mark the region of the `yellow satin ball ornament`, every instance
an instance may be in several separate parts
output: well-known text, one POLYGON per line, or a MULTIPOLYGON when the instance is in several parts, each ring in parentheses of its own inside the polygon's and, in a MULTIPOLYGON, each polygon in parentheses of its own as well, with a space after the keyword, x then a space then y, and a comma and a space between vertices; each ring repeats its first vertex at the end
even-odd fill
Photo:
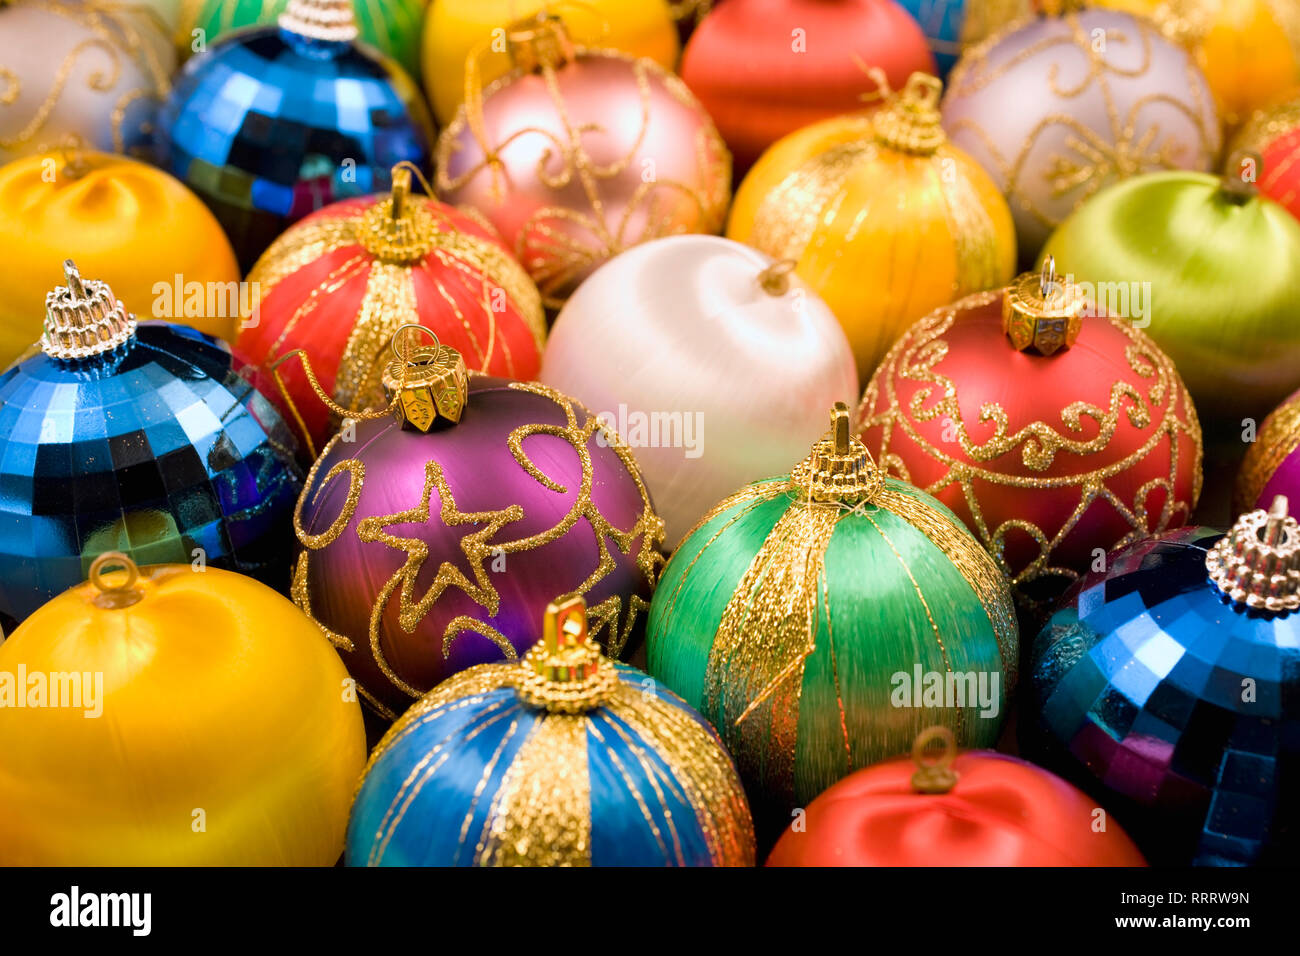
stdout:
POLYGON ((0 368, 9 364, 41 337, 46 292, 61 283, 63 261, 72 257, 90 274, 107 281, 132 315, 178 322, 226 340, 232 337, 239 310, 239 269, 229 241, 209 209, 187 188, 164 171, 122 156, 88 152, 31 156, 0 167, 0 284, 0 368))
POLYGON ((1098 5, 1153 18, 1165 35, 1191 52, 1210 84, 1224 124, 1230 128, 1242 123, 1254 109, 1267 105, 1300 83, 1300 4, 1295 0, 1094 0, 1098 5))
MULTIPOLYGON (((425 85, 439 123, 444 126, 452 120, 464 98, 466 61, 471 55, 476 61, 480 79, 484 86, 515 68, 506 50, 505 29, 512 24, 532 17, 549 4, 536 0, 433 0, 426 17, 423 39, 423 73, 425 85)), ((563 18, 569 35, 577 46, 617 50, 636 57, 648 57, 670 72, 675 69, 679 50, 678 31, 667 0, 584 0, 579 4, 550 4, 551 12, 563 18)))
POLYGON ((851 114, 819 122, 785 137, 770 148, 748 174, 736 195, 727 229, 728 237, 751 245, 779 260, 795 260, 797 274, 822 296, 842 324, 852 343, 861 380, 867 381, 895 339, 917 319, 971 293, 1007 284, 1016 272, 1016 240, 1010 208, 989 176, 968 154, 948 143, 939 124, 937 105, 941 85, 937 79, 919 73, 912 76, 906 89, 873 116, 851 114))
POLYGON ((162 565, 138 569, 121 555, 104 555, 91 568, 91 580, 49 601, 0 645, 0 861, 12 865, 334 865, 342 852, 349 804, 366 758, 362 713, 344 666, 314 624, 289 601, 251 578, 209 567, 200 572, 188 565, 162 565))

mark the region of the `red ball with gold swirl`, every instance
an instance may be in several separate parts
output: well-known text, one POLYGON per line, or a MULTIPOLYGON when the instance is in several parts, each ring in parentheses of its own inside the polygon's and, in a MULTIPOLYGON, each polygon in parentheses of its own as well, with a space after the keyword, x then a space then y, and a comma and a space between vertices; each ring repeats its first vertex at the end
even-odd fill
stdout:
POLYGON ((938 498, 969 526, 1017 587, 1020 597, 1035 601, 1052 597, 1111 550, 1149 534, 1186 524, 1201 492, 1201 428, 1186 388, 1169 358, 1131 320, 1100 314, 1081 287, 1057 280, 1050 259, 1041 275, 1022 275, 1007 289, 974 295, 923 318, 899 339, 867 387, 859 412, 859 432, 881 466, 938 498))
POLYGON ((328 206, 293 226, 267 250, 248 276, 253 306, 242 318, 235 353, 257 368, 258 385, 290 415, 299 415, 317 449, 338 426, 338 420, 317 400, 303 366, 290 362, 278 369, 288 400, 274 382, 271 367, 294 349, 305 350, 324 390, 342 407, 354 410, 384 405, 382 377, 392 336, 404 325, 421 324, 462 355, 469 370, 526 381, 538 375, 546 324, 538 290, 489 226, 433 199, 410 194, 410 171, 395 169, 393 195, 347 200, 328 206))

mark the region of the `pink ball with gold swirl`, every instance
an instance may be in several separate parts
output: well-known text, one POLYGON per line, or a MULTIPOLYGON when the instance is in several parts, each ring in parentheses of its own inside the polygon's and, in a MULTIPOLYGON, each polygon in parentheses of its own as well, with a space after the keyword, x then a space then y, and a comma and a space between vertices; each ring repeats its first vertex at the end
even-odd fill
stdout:
POLYGON ((723 224, 731 180, 730 157, 709 117, 680 79, 646 59, 635 60, 611 51, 579 51, 563 61, 528 72, 517 70, 483 89, 481 107, 472 101, 461 109, 438 141, 437 188, 444 201, 474 207, 492 223, 536 281, 548 305, 558 307, 587 274, 620 251, 647 240, 678 233, 717 233, 723 224))

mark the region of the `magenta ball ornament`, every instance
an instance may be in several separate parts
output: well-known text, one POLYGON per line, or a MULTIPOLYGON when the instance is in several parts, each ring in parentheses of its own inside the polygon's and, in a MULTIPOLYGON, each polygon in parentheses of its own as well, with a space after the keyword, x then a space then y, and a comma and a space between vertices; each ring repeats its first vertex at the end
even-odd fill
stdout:
POLYGON ((438 682, 472 665, 518 659, 535 643, 536 623, 559 595, 578 594, 589 604, 592 634, 612 657, 631 649, 663 560, 660 551, 663 530, 629 448, 573 399, 542 385, 466 374, 462 358, 447 346, 422 346, 388 367, 384 377, 397 413, 362 413, 328 443, 311 470, 294 518, 301 550, 294 576, 293 597, 338 649, 364 700, 381 716, 392 719, 438 682))

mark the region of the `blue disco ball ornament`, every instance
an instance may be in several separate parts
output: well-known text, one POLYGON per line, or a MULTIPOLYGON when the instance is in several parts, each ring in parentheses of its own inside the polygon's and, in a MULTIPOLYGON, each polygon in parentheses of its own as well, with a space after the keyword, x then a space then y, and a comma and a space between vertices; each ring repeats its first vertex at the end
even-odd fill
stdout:
POLYGON ((1203 865, 1292 864, 1300 863, 1300 528, 1280 496, 1270 510, 1245 514, 1227 535, 1204 528, 1188 528, 1143 541, 1110 555, 1108 571, 1093 574, 1077 583, 1036 641, 1032 654, 1031 687, 1046 759, 1107 797, 1116 796, 1137 815, 1124 818, 1173 862, 1203 865))
POLYGON ((917 20, 935 57, 940 77, 946 77, 964 50, 1001 30, 1008 24, 1034 13, 1034 0, 898 0, 905 10, 917 20))
POLYGON ((246 272, 275 238, 294 222, 336 200, 390 191, 392 166, 407 160, 427 169, 433 137, 432 123, 415 83, 396 62, 354 41, 357 31, 350 0, 293 0, 277 26, 255 28, 228 36, 188 62, 160 113, 157 148, 160 163, 204 199, 226 230, 246 272))
POLYGON ((104 283, 81 279, 69 261, 67 285, 47 297, 46 330, 37 353, 0 375, 0 614, 17 623, 53 597, 84 580, 96 555, 110 551, 127 552, 138 565, 169 563, 207 564, 250 574, 273 586, 286 587, 293 542, 292 513, 302 482, 290 430, 269 403, 232 368, 232 356, 220 341, 190 329, 162 322, 137 324, 104 283))

